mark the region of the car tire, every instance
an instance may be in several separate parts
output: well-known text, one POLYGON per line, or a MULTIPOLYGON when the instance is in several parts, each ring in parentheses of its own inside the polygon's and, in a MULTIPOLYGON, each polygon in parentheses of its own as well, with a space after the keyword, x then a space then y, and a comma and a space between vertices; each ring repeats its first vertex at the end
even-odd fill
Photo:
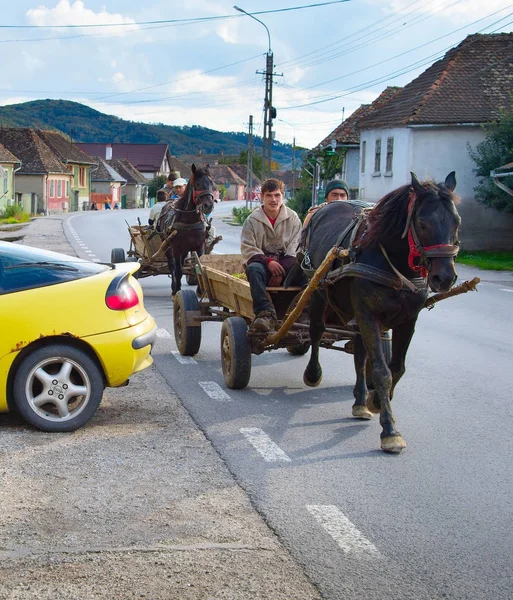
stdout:
POLYGON ((126 262, 125 250, 122 248, 113 248, 111 251, 111 263, 122 263, 126 262))
POLYGON ((83 350, 63 344, 51 344, 37 349, 26 356, 16 370, 13 383, 13 396, 17 410, 28 423, 42 431, 51 432, 67 432, 76 430, 88 423, 98 410, 103 396, 104 382, 100 369, 91 357, 83 350))

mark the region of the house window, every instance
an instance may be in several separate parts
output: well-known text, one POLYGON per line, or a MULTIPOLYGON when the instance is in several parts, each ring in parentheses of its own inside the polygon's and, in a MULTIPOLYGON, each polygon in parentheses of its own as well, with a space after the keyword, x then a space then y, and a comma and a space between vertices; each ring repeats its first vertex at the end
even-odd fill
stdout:
POLYGON ((363 141, 362 144, 361 163, 361 172, 362 174, 365 173, 365 168, 366 148, 366 141, 363 141))
POLYGON ((386 161, 386 174, 392 174, 393 156, 393 151, 394 139, 393 137, 389 137, 387 138, 386 161))
POLYGON ((58 180, 57 185, 57 197, 62 197, 62 181, 60 180, 58 180))
POLYGON ((377 139, 375 143, 375 158, 374 171, 376 174, 380 173, 381 161, 381 139, 377 139))
POLYGON ((79 187, 83 187, 82 188, 86 187, 86 171, 85 167, 79 167, 79 187))
POLYGON ((54 180, 51 180, 50 183, 50 190, 49 195, 50 197, 54 197, 55 191, 54 182, 55 184, 54 180))
POLYGON ((69 181, 66 181, 66 197, 69 197, 69 185, 70 187, 69 181))
POLYGON ((8 172, 6 169, 4 173, 4 177, 3 192, 6 193, 7 193, 8 189, 8 172))

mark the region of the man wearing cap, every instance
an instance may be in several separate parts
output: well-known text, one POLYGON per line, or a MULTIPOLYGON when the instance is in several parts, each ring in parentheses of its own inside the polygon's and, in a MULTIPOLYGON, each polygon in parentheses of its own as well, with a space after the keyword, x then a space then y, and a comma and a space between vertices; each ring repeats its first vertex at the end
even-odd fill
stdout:
POLYGON ((177 178, 176 177, 176 173, 172 172, 167 176, 164 186, 158 191, 162 191, 166 193, 166 198, 168 199, 173 195, 174 191, 174 182, 177 178))
POLYGON ((241 253, 246 266, 246 274, 250 286, 255 316, 252 326, 256 331, 267 332, 275 328, 277 323, 276 312, 266 292, 266 286, 280 286, 285 276, 296 262, 295 256, 301 230, 301 221, 295 212, 283 204, 284 186, 282 181, 272 178, 263 182, 261 189, 262 206, 254 210, 244 222, 241 235, 241 253))
POLYGON ((347 184, 345 181, 338 179, 334 179, 327 184, 325 192, 325 202, 309 209, 303 224, 303 228, 306 228, 312 217, 315 212, 325 205, 335 201, 344 201, 349 199, 349 189, 347 184))
POLYGON ((173 189, 174 191, 172 197, 171 195, 171 199, 176 199, 180 197, 184 194, 187 184, 187 180, 183 178, 178 178, 173 181, 173 189))

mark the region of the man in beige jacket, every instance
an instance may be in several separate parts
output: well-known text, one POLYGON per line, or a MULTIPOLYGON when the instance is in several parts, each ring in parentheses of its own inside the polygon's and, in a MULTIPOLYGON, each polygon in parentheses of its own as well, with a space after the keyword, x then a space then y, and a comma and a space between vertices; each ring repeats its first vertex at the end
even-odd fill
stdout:
POLYGON ((276 312, 266 293, 266 286, 279 286, 288 272, 296 262, 296 252, 302 226, 300 219, 296 213, 283 204, 284 190, 283 181, 272 178, 264 181, 261 187, 262 206, 253 211, 246 220, 243 226, 241 236, 241 251, 246 267, 246 274, 250 285, 255 315, 253 328, 263 332, 270 331, 276 327, 276 312))

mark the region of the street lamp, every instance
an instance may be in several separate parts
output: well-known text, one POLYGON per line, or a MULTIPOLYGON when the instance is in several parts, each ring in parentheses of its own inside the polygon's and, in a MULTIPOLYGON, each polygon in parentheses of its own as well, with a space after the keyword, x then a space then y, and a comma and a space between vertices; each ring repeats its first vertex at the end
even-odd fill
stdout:
POLYGON ((275 110, 272 106, 273 62, 273 55, 271 47, 271 37, 268 27, 260 20, 240 7, 234 5, 234 9, 250 17, 262 25, 266 30, 268 37, 268 50, 266 56, 265 80, 264 123, 263 150, 262 154, 264 175, 270 175, 271 169, 272 145, 272 120, 276 117, 275 110))

